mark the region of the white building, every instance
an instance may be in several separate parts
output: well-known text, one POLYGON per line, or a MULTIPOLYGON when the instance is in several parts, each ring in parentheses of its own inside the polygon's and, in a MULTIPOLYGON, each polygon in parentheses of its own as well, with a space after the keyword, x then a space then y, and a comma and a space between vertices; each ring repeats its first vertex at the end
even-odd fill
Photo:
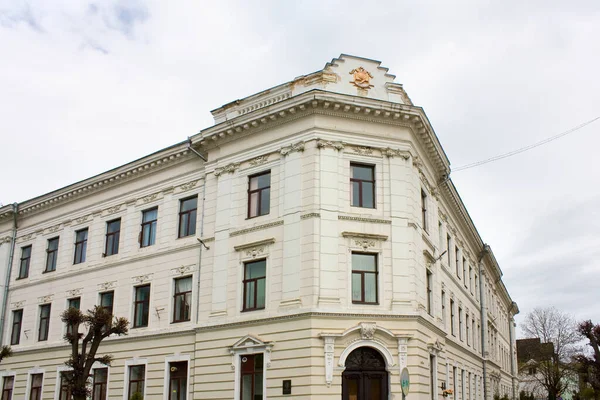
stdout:
POLYGON ((148 399, 401 399, 400 370, 406 366, 410 373, 410 399, 441 399, 444 389, 453 389, 456 400, 491 399, 495 393, 515 396, 516 382, 513 315, 519 311, 501 281, 502 273, 491 251, 481 239, 450 178, 450 164, 422 108, 414 106, 404 90, 378 61, 343 55, 326 64, 324 69, 214 110, 215 124, 185 141, 89 179, 0 210, 0 264, 7 274, 2 343, 12 345, 14 355, 0 363, 4 395, 17 399, 60 399, 60 373, 68 356, 60 314, 69 304, 88 309, 99 303, 132 321, 128 337, 106 339, 99 351, 116 357, 110 368, 94 370, 94 398, 127 399, 138 390, 148 399))

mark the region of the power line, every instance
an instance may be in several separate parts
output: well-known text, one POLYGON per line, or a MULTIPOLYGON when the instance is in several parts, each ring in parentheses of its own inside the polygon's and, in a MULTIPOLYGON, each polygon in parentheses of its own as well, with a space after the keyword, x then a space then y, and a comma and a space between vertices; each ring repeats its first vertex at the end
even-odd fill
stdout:
POLYGON ((551 137, 545 139, 539 142, 499 155, 490 158, 465 165, 452 169, 452 172, 457 172, 475 167, 489 163, 509 157, 532 149, 545 144, 553 141, 574 132, 579 130, 584 127, 594 122, 600 118, 600 116, 597 117, 568 130, 551 137))

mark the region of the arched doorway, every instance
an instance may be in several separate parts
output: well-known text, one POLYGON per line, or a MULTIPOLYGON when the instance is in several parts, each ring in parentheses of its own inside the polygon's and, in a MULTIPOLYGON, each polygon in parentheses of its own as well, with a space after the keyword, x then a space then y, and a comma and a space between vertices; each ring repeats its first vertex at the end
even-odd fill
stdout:
POLYGON ((345 369, 342 376, 342 400, 388 400, 388 374, 385 361, 381 354, 375 349, 368 347, 359 347, 350 353, 347 358, 345 364, 345 369))

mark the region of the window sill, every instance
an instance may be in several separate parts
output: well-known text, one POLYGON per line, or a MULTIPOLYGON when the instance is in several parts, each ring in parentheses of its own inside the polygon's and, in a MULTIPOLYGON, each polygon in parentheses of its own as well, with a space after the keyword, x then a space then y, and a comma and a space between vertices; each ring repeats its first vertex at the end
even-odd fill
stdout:
POLYGON ((266 216, 270 215, 270 211, 269 213, 259 215, 250 217, 246 217, 245 220, 250 220, 266 216))
POLYGON ((375 306, 381 305, 377 302, 360 302, 352 301, 352 304, 355 305, 375 306))
POLYGON ((28 276, 24 276, 26 277, 17 277, 16 280, 23 280, 28 278, 28 276))
POLYGON ((57 270, 53 269, 55 270, 46 270, 42 272, 42 274, 51 273, 51 272, 55 272, 57 270))
POLYGON ((244 313, 248 312, 259 311, 265 310, 265 307, 261 308, 247 309, 243 309, 240 311, 244 313))
POLYGON ((143 325, 145 326, 132 326, 131 329, 135 329, 146 328, 149 326, 147 325, 143 325))
POLYGON ((189 322, 192 320, 190 319, 187 320, 173 321, 172 320, 171 324, 179 324, 187 322, 189 322))

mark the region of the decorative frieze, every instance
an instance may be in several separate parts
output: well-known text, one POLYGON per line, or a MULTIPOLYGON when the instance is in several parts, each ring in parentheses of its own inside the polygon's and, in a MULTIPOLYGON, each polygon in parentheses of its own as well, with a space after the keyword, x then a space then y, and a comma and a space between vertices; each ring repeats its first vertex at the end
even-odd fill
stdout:
POLYGON ((297 142, 299 143, 292 144, 288 146, 285 146, 281 148, 280 153, 281 155, 286 156, 291 153, 294 152, 303 152, 305 148, 305 143, 303 142, 297 142))
POLYGON ((193 180, 195 181, 188 182, 183 184, 179 186, 179 189, 182 191, 187 191, 192 189, 196 187, 199 181, 200 180, 193 180))
POLYGON ((387 220, 371 218, 357 217, 351 216, 339 215, 338 218, 339 220, 343 220, 359 222, 377 223, 380 224, 391 224, 391 220, 387 220))
POLYGON ((133 280, 134 284, 141 284, 149 281, 152 279, 153 275, 152 273, 148 273, 150 274, 145 274, 137 276, 132 277, 132 282, 133 280))
POLYGON ((282 220, 278 220, 280 221, 276 221, 269 223, 245 229, 230 232, 230 237, 238 236, 241 235, 261 230, 281 225, 283 225, 284 221, 282 220))
POLYGON ((25 300, 21 300, 23 301, 12 302, 11 304, 11 308, 14 309, 18 309, 23 308, 26 302, 25 300))
POLYGON ((356 246, 361 247, 365 250, 366 250, 371 247, 375 247, 376 242, 374 241, 376 240, 364 239, 355 239, 354 241, 356 246))
POLYGON ((86 215, 75 219, 74 221, 78 224, 80 224, 86 222, 90 219, 91 215, 86 215))
POLYGON ((300 218, 301 220, 305 219, 314 218, 320 218, 320 213, 306 213, 308 214, 301 215, 300 218))
POLYGON ((106 282, 105 282, 98 284, 98 287, 100 291, 106 291, 115 288, 116 286, 117 281, 108 281, 106 282))
POLYGON ((258 166, 264 164, 268 161, 269 155, 267 154, 268 155, 264 155, 258 156, 254 158, 249 161, 249 164, 253 166, 258 166))
POLYGON ((33 238, 34 234, 28 234, 18 238, 18 242, 23 242, 31 240, 33 238))
POLYGON ((336 336, 332 335, 331 336, 321 335, 324 340, 325 367, 325 378, 327 387, 330 387, 333 381, 334 358, 335 344, 336 336))
POLYGON ((410 152, 398 149, 394 149, 387 147, 389 148, 382 149, 381 151, 383 156, 385 156, 389 158, 398 157, 402 158, 406 160, 410 159, 410 152))
POLYGON ((159 195, 159 193, 155 193, 148 195, 141 198, 142 203, 146 204, 147 203, 151 202, 157 199, 159 195))
POLYGON ((10 243, 12 241, 12 237, 10 236, 6 236, 2 238, 0 238, 0 245, 6 243, 10 243))
POLYGON ((353 146, 352 149, 355 153, 362 155, 372 155, 373 153, 373 148, 365 146, 353 146))
POLYGON ((263 254, 266 250, 266 246, 270 245, 275 243, 275 238, 271 238, 258 241, 240 245, 234 246, 235 251, 244 251, 246 255, 255 258, 259 254, 263 254))
POLYGON ((75 289, 69 290, 66 291, 67 297, 71 297, 80 296, 83 290, 83 288, 79 288, 75 289))
POLYGON ((190 264, 192 265, 183 265, 179 267, 170 270, 173 275, 183 275, 187 274, 191 272, 193 267, 194 267, 194 264, 190 264))
POLYGON ((233 174, 240 166, 242 164, 238 163, 230 163, 224 167, 216 168, 213 174, 217 177, 225 173, 233 174))
POLYGON ((40 304, 51 303, 53 299, 54 294, 50 294, 44 296, 38 297, 38 301, 40 304))
POLYGON ((60 224, 57 224, 57 225, 50 227, 47 229, 48 233, 53 233, 57 232, 60 228, 60 224))
POLYGON ((321 149, 326 148, 332 148, 338 151, 340 151, 344 149, 344 143, 340 141, 330 141, 318 139, 317 142, 317 148, 321 149))
POLYGON ((348 238, 365 239, 377 241, 384 241, 388 239, 388 235, 373 234, 358 232, 353 232, 345 231, 341 233, 343 237, 348 238))
POLYGON ((369 323, 365 322, 361 322, 360 325, 361 334, 361 338, 364 340, 373 340, 374 338, 375 331, 377 330, 377 326, 375 322, 369 323))
POLYGON ((122 205, 123 204, 119 204, 108 208, 106 210, 107 215, 111 215, 117 212, 121 209, 122 205))

